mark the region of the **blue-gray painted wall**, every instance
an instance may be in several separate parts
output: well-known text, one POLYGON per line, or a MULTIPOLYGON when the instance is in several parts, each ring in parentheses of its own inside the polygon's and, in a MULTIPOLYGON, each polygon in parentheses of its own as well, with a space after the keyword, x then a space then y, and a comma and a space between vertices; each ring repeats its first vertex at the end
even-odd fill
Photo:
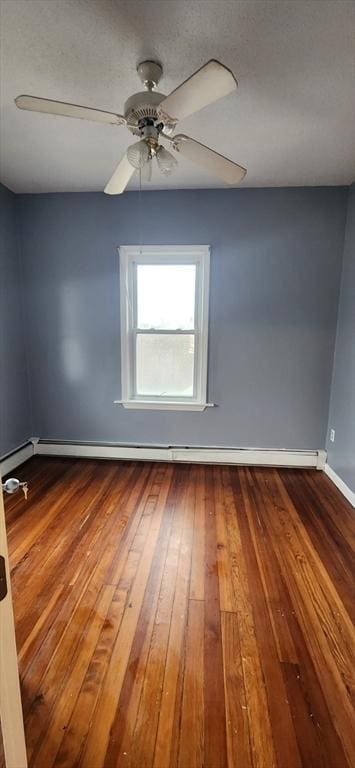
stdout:
POLYGON ((325 447, 344 234, 347 188, 308 188, 181 191, 130 193, 113 199, 100 193, 31 195, 18 197, 25 270, 34 430, 43 438, 125 442, 315 449, 325 447), (147 244, 176 244, 207 243, 212 245, 208 398, 218 406, 203 413, 128 411, 112 402, 120 397, 119 278, 117 245, 139 242, 147 244))
POLYGON ((329 429, 335 429, 335 443, 330 442, 328 433, 328 463, 350 488, 355 493, 355 183, 349 189, 344 248, 344 255, 339 306, 332 386, 329 420, 329 429))
POLYGON ((31 434, 31 421, 29 395, 29 385, 27 374, 25 334, 25 327, 23 313, 23 301, 22 283, 15 195, 0 183, 0 456, 10 451, 27 440, 31 434))

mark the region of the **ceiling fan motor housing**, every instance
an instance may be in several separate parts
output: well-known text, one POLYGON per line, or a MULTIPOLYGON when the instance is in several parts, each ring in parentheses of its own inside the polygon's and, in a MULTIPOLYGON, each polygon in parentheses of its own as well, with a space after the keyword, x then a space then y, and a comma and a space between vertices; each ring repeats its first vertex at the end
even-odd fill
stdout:
POLYGON ((165 97, 165 95, 155 91, 143 91, 132 95, 125 103, 124 110, 124 114, 128 128, 132 134, 140 136, 144 135, 144 128, 149 125, 153 126, 159 133, 163 130, 167 133, 171 133, 174 127, 163 123, 157 112, 157 107, 165 97))

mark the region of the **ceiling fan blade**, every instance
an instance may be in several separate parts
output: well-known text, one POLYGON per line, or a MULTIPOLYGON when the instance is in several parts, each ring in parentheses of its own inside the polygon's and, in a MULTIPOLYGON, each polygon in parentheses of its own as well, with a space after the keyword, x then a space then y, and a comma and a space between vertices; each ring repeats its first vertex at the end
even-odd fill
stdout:
POLYGON ((114 195, 123 193, 126 187, 134 173, 136 169, 130 164, 125 154, 118 165, 113 175, 107 184, 104 190, 106 194, 114 195))
POLYGON ((20 95, 15 100, 16 106, 20 109, 57 115, 117 125, 125 124, 125 118, 117 114, 88 107, 71 104, 53 100, 40 98, 28 95, 20 95))
POLYGON ((237 82, 232 72, 226 67, 216 60, 210 60, 179 86, 169 95, 162 101, 158 107, 158 113, 162 120, 167 123, 175 123, 184 118, 198 111, 208 105, 232 92, 237 86, 237 82))
POLYGON ((236 184, 242 181, 246 174, 246 169, 240 166, 229 159, 200 143, 182 134, 173 137, 174 148, 185 157, 200 166, 209 171, 229 184, 236 184))

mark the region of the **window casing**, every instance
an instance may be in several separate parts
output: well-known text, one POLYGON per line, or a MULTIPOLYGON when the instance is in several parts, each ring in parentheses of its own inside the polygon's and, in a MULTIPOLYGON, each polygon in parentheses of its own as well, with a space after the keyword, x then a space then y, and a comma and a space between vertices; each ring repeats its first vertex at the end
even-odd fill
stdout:
POLYGON ((210 249, 208 245, 198 246, 120 246, 121 357, 122 400, 118 402, 129 408, 152 408, 182 410, 202 410, 206 407, 207 379, 209 274, 210 249))

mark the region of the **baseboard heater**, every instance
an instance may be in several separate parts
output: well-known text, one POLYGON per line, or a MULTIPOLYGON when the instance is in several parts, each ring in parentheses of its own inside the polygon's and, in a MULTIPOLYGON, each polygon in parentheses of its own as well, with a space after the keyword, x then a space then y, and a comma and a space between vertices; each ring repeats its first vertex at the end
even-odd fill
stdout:
POLYGON ((0 458, 0 473, 2 477, 14 470, 34 455, 61 457, 151 461, 197 463, 282 467, 314 468, 324 470, 329 477, 351 504, 355 507, 355 495, 326 463, 327 454, 325 450, 298 450, 219 447, 203 446, 180 446, 124 444, 111 443, 56 441, 34 438, 0 458))
POLYGON ((326 454, 325 450, 284 450, 248 448, 230 448, 203 446, 182 446, 148 445, 105 443, 56 441, 42 439, 33 442, 34 454, 48 456, 107 459, 203 463, 212 464, 219 463, 226 464, 295 467, 324 469, 326 454))
POLYGON ((29 459, 34 453, 34 444, 32 440, 29 440, 11 451, 0 457, 0 473, 2 477, 12 472, 17 467, 29 459))

